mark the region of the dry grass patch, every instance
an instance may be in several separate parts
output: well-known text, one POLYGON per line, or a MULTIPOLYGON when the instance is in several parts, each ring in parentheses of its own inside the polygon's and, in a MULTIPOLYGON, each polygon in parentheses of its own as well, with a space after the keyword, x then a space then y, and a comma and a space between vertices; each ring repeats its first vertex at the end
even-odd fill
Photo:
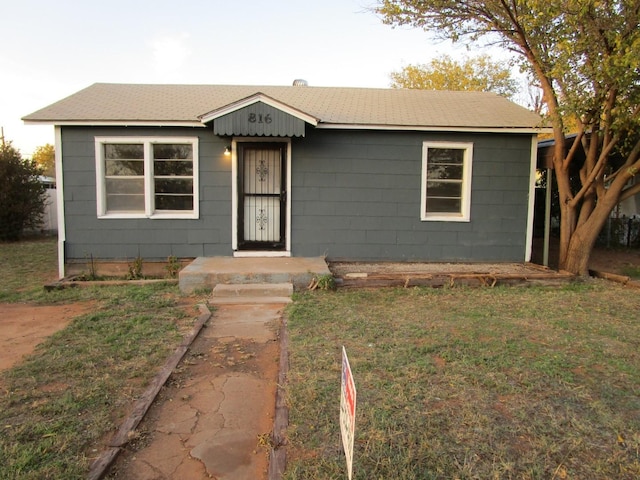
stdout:
POLYGON ((343 478, 345 470, 338 425, 341 345, 347 348, 358 392, 354 478, 459 479, 639 478, 640 474, 640 334, 638 315, 640 299, 635 292, 603 281, 592 281, 560 288, 420 289, 323 292, 300 295, 289 310, 291 357, 289 400, 291 409, 290 446, 291 458, 286 479, 343 478))

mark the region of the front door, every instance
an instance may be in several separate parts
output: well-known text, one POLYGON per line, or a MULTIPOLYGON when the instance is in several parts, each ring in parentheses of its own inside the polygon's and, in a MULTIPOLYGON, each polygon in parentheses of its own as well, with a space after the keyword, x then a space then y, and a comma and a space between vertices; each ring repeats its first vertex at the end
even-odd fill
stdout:
POLYGON ((286 171, 287 143, 237 143, 238 159, 238 249, 243 250, 284 250, 286 243, 285 239, 286 225, 286 171))

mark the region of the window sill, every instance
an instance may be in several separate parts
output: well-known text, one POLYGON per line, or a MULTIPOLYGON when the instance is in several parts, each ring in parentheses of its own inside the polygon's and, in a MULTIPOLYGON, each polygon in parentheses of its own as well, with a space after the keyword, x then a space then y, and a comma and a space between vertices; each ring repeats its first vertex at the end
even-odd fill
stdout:
POLYGON ((430 215, 421 217, 421 221, 427 222, 431 221, 448 222, 470 222, 470 218, 461 215, 457 216, 437 215, 430 215))
POLYGON ((199 217, 197 213, 190 212, 186 214, 166 213, 168 214, 156 214, 148 216, 144 214, 111 213, 111 214, 98 215, 98 219, 148 219, 152 220, 171 219, 198 219, 199 217))

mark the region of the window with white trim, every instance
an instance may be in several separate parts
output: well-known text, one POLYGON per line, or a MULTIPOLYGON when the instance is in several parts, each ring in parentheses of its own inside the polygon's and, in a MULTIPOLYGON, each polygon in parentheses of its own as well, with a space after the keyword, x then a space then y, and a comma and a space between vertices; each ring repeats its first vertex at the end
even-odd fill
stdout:
POLYGON ((422 173, 421 221, 470 221, 471 177, 473 150, 473 143, 441 142, 423 142, 422 173))
POLYGON ((129 218, 198 218, 198 139, 190 137, 165 138, 159 137, 95 137, 97 188, 97 205, 99 217, 129 218))

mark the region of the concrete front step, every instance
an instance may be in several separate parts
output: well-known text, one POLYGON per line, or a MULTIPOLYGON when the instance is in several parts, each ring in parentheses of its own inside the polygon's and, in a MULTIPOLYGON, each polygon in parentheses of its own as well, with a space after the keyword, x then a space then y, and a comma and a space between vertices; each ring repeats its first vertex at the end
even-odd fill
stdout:
POLYGON ((331 275, 324 257, 309 258, 297 257, 287 257, 283 258, 271 257, 199 257, 190 264, 181 270, 179 274, 179 285, 182 292, 189 294, 200 289, 213 289, 216 285, 223 284, 287 283, 292 283, 295 290, 303 290, 308 286, 313 278, 318 278, 324 275, 331 275))
POLYGON ((253 284, 219 284, 214 287, 210 301, 211 304, 254 304, 283 303, 291 303, 291 296, 293 293, 293 284, 289 283, 257 283, 253 284))

